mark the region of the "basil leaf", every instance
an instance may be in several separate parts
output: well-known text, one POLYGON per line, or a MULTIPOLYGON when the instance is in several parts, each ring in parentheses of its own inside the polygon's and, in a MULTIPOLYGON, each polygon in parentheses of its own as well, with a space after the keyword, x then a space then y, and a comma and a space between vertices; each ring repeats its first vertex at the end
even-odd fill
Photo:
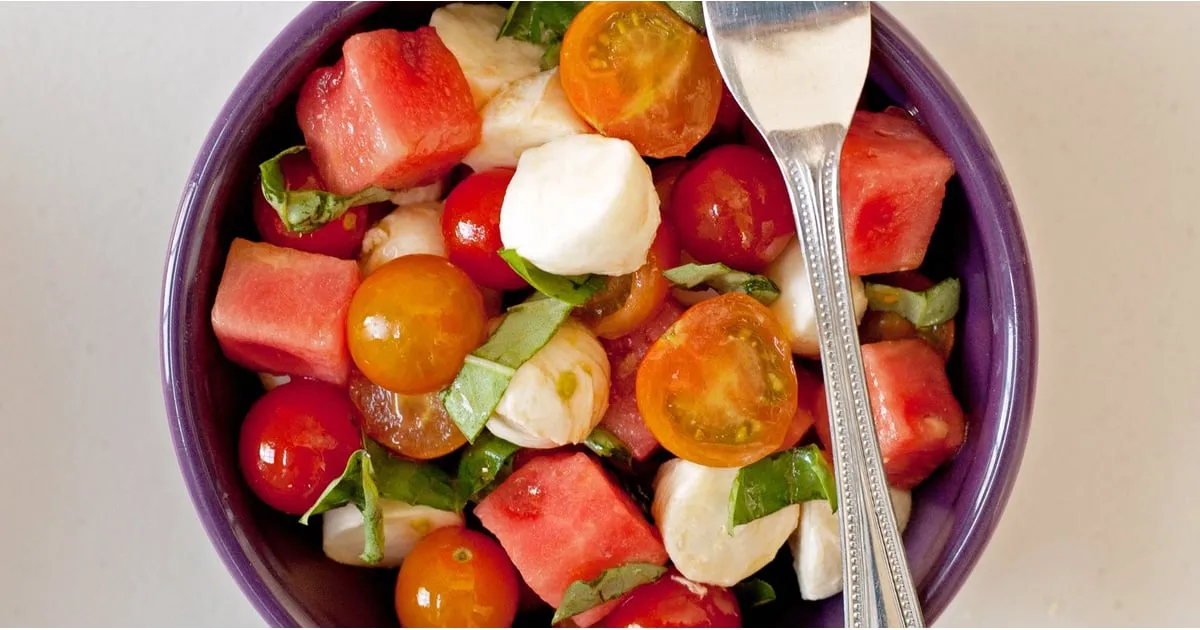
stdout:
POLYGON ((961 287, 959 280, 955 278, 948 278, 924 291, 918 292, 875 283, 865 283, 865 289, 869 310, 892 312, 900 315, 919 328, 937 325, 953 319, 957 313, 960 299, 961 287))
POLYGON ((792 449, 763 459, 739 470, 735 478, 730 497, 730 533, 735 527, 769 515, 788 506, 810 500, 827 499, 833 510, 837 510, 837 492, 833 471, 816 445, 810 445, 792 449))
POLYGON ((755 607, 769 603, 776 599, 775 589, 766 581, 756 578, 749 578, 735 585, 733 589, 742 609, 755 607))
POLYGON ((488 432, 483 432, 464 452, 459 462, 456 484, 460 493, 465 500, 478 501, 488 488, 507 475, 506 470, 511 471, 511 458, 521 448, 488 432))
POLYGON ((498 36, 504 36, 544 46, 559 42, 576 15, 589 3, 587 2, 551 1, 514 1, 510 6, 505 20, 500 29, 498 36))
POLYGON ((350 195, 341 195, 319 190, 305 190, 293 191, 288 189, 280 164, 283 157, 306 150, 306 146, 294 146, 283 151, 260 165, 262 195, 277 212, 285 227, 290 231, 300 233, 310 232, 339 217, 350 208, 388 200, 392 194, 388 191, 380 188, 372 187, 350 195))
POLYGON ((603 571, 596 579, 586 582, 578 579, 568 587, 552 619, 553 625, 607 602, 614 600, 639 586, 653 582, 663 575, 666 571, 664 567, 647 563, 629 563, 603 571))
POLYGON ((724 264, 718 263, 703 265, 690 263, 664 271, 663 276, 673 283, 689 289, 704 284, 722 293, 738 292, 747 294, 765 305, 769 305, 779 298, 779 289, 770 279, 764 276, 734 270, 724 264))
POLYGON ((370 457, 379 494, 382 498, 404 502, 413 505, 423 505, 437 509, 457 512, 461 512, 465 504, 465 498, 460 495, 453 481, 447 473, 433 464, 412 462, 392 456, 385 448, 366 438, 366 450, 370 457))
POLYGON ((461 371, 441 396, 448 414, 468 440, 473 443, 482 430, 507 388, 516 369, 546 344, 569 315, 574 306, 561 300, 536 295, 529 300, 513 307, 487 341, 467 358, 461 371))
POLYGON ((383 537, 382 520, 378 502, 380 494, 375 482, 372 458, 366 450, 359 449, 352 454, 348 461, 344 472, 325 489, 316 502, 300 519, 301 523, 306 525, 312 516, 349 503, 354 504, 363 516, 364 524, 364 551, 360 557, 366 564, 376 564, 382 560, 383 537))
POLYGON ((560 61, 561 41, 548 44, 540 62, 540 67, 543 72, 557 67, 560 61))
POLYGON ((597 426, 585 440, 584 445, 599 456, 613 459, 627 466, 631 466, 633 461, 631 453, 625 444, 612 433, 597 426))
POLYGON ((605 277, 600 275, 562 276, 551 274, 538 268, 523 258, 514 250, 503 249, 498 253, 515 272, 528 282, 535 289, 548 296, 576 306, 584 303, 605 284, 605 277))
POLYGON ((702 2, 698 1, 668 1, 664 3, 684 20, 702 34, 706 34, 706 25, 703 13, 702 2))

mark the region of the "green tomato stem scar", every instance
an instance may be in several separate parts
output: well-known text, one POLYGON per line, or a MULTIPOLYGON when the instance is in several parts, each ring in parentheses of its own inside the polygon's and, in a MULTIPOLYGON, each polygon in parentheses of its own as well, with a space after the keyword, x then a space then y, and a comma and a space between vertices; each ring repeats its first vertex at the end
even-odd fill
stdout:
POLYGON ((452 553, 452 557, 456 562, 465 563, 471 561, 473 557, 472 551, 464 547, 457 547, 452 553))

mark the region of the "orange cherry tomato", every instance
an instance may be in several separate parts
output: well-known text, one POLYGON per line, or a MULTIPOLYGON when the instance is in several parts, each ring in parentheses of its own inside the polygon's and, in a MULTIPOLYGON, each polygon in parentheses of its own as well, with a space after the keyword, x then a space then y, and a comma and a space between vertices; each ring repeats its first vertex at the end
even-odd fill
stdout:
POLYGON ((399 257, 379 268, 365 279, 354 294, 348 312, 348 345, 354 363, 368 379, 390 391, 402 394, 420 394, 435 391, 450 383, 462 367, 465 357, 483 341, 486 318, 482 295, 467 275, 443 257, 422 254, 399 257))
POLYGON ((629 140, 642 155, 659 158, 685 155, 711 131, 721 102, 723 82, 707 40, 662 2, 590 2, 574 19, 565 34, 560 53, 561 80, 569 101, 580 116, 604 135, 629 140))
POLYGON ((777 450, 783 444, 797 410, 797 375, 785 332, 768 308, 745 294, 728 293, 693 306, 655 342, 642 361, 637 374, 636 395, 639 410, 652 433, 666 449, 680 457, 702 465, 718 467, 746 466, 777 450))
POLYGON ((634 273, 608 278, 605 287, 574 313, 598 336, 610 339, 619 338, 637 329, 654 315, 664 302, 670 289, 670 284, 663 275, 664 271, 678 265, 680 252, 678 242, 667 224, 662 223, 648 253, 647 262, 634 273))
POLYGON ((349 396, 361 414, 363 431, 373 440, 404 457, 421 460, 437 458, 449 454, 466 443, 465 437, 450 418, 437 392, 414 395, 396 394, 376 384, 354 369, 349 380, 349 396))
POLYGON ((519 584, 516 570, 500 545, 484 534, 459 527, 447 527, 436 530, 418 541, 401 566, 395 590, 396 612, 403 627, 511 627, 518 608, 519 584))

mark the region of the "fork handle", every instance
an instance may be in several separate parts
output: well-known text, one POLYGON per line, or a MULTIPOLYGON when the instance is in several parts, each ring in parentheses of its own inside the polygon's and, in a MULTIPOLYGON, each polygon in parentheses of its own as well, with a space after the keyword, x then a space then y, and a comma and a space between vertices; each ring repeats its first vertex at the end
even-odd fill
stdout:
POLYGON ((843 126, 831 125, 803 132, 775 131, 768 137, 787 179, 798 231, 814 297, 838 491, 842 547, 845 620, 849 627, 923 627, 924 623, 894 515, 867 392, 845 252, 838 185, 841 144, 846 131, 843 126), (779 159, 779 155, 798 157, 779 159))

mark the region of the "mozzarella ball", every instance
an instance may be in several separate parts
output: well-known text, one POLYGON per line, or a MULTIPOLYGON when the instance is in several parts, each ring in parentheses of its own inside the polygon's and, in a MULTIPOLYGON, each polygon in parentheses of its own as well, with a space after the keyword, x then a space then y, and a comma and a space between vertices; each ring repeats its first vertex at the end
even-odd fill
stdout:
POLYGON ((360 558, 364 548, 365 532, 362 514, 355 505, 350 504, 322 513, 322 542, 324 553, 331 559, 339 563, 358 566, 398 567, 419 540, 435 529, 451 526, 460 526, 464 524, 462 516, 453 512, 381 498, 379 502, 383 533, 383 560, 377 565, 366 565, 360 558))
POLYGON ((435 10, 430 19, 430 26, 434 28, 442 42, 457 60, 467 80, 477 109, 482 107, 507 84, 539 72, 544 49, 540 46, 508 37, 497 37, 506 17, 507 9, 498 5, 482 3, 453 3, 435 10))
MULTIPOLYGON (((770 264, 763 273, 779 287, 780 296, 770 307, 788 334, 792 352, 805 357, 816 358, 820 356, 816 309, 806 262, 798 239, 793 239, 778 258, 770 264)), ((857 322, 861 323, 867 304, 863 281, 858 277, 853 275, 850 279, 851 293, 857 322)))
POLYGON ((402 256, 414 254, 429 254, 446 257, 446 248, 441 229, 442 202, 434 201, 398 207, 365 234, 359 260, 360 268, 364 277, 386 263, 402 256))

